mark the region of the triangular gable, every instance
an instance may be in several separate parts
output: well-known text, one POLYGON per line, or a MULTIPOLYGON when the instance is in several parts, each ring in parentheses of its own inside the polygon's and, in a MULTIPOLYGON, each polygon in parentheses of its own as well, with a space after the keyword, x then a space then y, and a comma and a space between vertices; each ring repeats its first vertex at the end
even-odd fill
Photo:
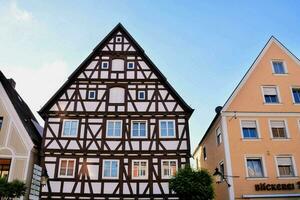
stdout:
POLYGON ((300 66, 300 60, 290 51, 277 39, 273 36, 271 36, 271 37, 266 44, 257 57, 242 79, 232 93, 225 103, 223 107, 222 111, 226 111, 236 96, 247 81, 250 76, 257 66, 260 61, 273 43, 274 43, 279 47, 289 56, 300 66))
POLYGON ((38 113, 43 117, 48 110, 52 107, 57 99, 63 94, 64 90, 72 84, 74 79, 80 75, 80 74, 89 63, 91 63, 92 59, 97 56, 99 52, 104 51, 108 51, 113 50, 117 52, 120 51, 135 51, 139 53, 139 57, 140 55, 146 63, 151 69, 161 82, 170 92, 176 99, 185 111, 186 112, 191 114, 194 110, 188 106, 185 102, 168 82, 164 76, 149 58, 144 52, 144 51, 141 47, 128 32, 122 25, 120 22, 96 47, 95 47, 93 51, 79 66, 69 77, 68 79, 62 86, 54 95, 42 108, 38 113), (116 47, 117 43, 116 40, 116 36, 122 37, 122 42, 123 42, 121 47, 116 47), (124 45, 130 44, 129 47, 124 45))

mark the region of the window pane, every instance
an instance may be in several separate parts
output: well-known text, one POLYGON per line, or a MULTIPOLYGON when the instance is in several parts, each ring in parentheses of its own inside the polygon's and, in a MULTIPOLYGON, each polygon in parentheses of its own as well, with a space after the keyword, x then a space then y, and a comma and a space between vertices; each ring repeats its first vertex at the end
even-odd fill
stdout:
POLYGON ((247 159, 247 163, 248 173, 249 177, 263 177, 263 173, 261 160, 259 159, 247 159))
POLYGON ((284 67, 283 62, 273 62, 274 73, 275 72, 277 74, 284 74, 285 72, 285 71, 284 67))
POLYGON ((66 175, 67 165, 67 160, 62 160, 61 162, 60 171, 60 175, 64 175, 62 176, 66 175))
POLYGON ((107 135, 110 136, 114 136, 114 122, 108 122, 108 126, 107 135))
POLYGON ((104 177, 110 177, 110 163, 111 165, 110 161, 104 161, 104 177))
POLYGON ((256 128, 244 128, 242 129, 243 131, 243 137, 246 138, 257 138, 258 137, 256 128))
POLYGON ((146 136, 146 123, 145 122, 141 122, 140 125, 140 136, 146 136))
POLYGON ((161 122, 160 122, 161 136, 167 136, 168 135, 167 130, 167 122, 163 121, 161 122))
POLYGON ((114 131, 115 136, 121 136, 121 122, 115 122, 115 133, 114 131))
POLYGON ((71 128, 70 135, 72 136, 76 136, 77 135, 77 131, 78 123, 77 121, 72 121, 71 124, 71 128))
POLYGON ((174 123, 173 121, 169 121, 168 124, 168 136, 174 136, 174 125, 173 127, 174 123))
POLYGON ((300 103, 300 89, 298 88, 294 88, 293 91, 293 95, 295 103, 300 103))
POLYGON ((64 124, 64 128, 63 135, 66 135, 64 136, 70 135, 71 123, 70 121, 65 121, 64 124))
POLYGON ((117 177, 118 169, 118 162, 116 161, 112 161, 111 165, 112 165, 111 173, 111 177, 117 177))

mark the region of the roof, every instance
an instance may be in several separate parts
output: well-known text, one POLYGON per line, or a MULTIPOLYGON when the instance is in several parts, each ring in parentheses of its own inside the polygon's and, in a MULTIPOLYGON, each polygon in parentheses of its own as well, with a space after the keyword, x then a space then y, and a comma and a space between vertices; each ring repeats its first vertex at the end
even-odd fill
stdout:
POLYGON ((13 86, 12 86, 10 82, 0 70, 0 81, 8 96, 18 115, 32 141, 35 145, 40 146, 41 144, 42 139, 41 134, 39 131, 38 127, 40 127, 37 121, 32 112, 26 103, 20 96, 13 86))
POLYGON ((154 72, 165 84, 168 89, 169 89, 170 93, 176 97, 183 109, 191 115, 194 111, 181 97, 170 84, 165 77, 156 66, 145 53, 141 46, 140 46, 125 28, 121 23, 118 23, 113 29, 93 50, 90 54, 77 68, 68 78, 68 79, 60 88, 49 100, 41 109, 38 113, 44 118, 47 111, 55 102, 55 100, 59 98, 67 87, 72 84, 72 80, 76 78, 80 73, 83 68, 95 57, 101 50, 113 35, 119 31, 123 32, 129 39, 133 44, 136 49, 137 52, 141 54, 140 56, 144 58, 145 62, 150 65, 150 67, 154 72))
POLYGON ((201 140, 196 148, 193 153, 193 156, 199 148, 202 142, 204 141, 208 134, 210 130, 213 126, 216 121, 222 112, 226 111, 226 110, 236 95, 240 90, 251 74, 259 62, 271 45, 271 44, 275 43, 297 63, 300 65, 300 60, 286 47, 276 38, 276 37, 272 36, 270 38, 258 55, 250 67, 246 72, 241 80, 231 94, 224 104, 222 110, 216 114, 213 120, 209 126, 201 140))

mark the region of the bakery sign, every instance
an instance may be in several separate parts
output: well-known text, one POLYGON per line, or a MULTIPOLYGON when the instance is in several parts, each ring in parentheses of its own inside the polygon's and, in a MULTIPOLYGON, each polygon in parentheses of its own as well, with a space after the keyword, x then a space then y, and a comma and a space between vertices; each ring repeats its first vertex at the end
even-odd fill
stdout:
POLYGON ((255 190, 258 191, 272 191, 289 190, 300 190, 300 181, 299 181, 295 183, 276 183, 278 184, 263 183, 255 184, 255 190))

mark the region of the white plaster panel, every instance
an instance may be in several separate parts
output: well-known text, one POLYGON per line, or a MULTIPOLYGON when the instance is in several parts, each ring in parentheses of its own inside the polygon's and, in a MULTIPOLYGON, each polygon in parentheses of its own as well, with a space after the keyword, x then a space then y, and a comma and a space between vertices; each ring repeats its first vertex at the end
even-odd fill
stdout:
POLYGON ((88 182, 87 184, 86 182, 84 186, 86 186, 84 188, 84 192, 85 194, 89 194, 91 192, 89 186, 88 182))
POLYGON ((176 150, 178 145, 179 141, 161 141, 162 145, 168 150, 176 150))
POLYGON ((146 183, 141 183, 143 182, 139 183, 139 194, 143 194, 143 193, 145 190, 148 184, 146 183))
POLYGON ((97 102, 84 102, 84 105, 87 111, 96 111, 96 109, 99 103, 97 102))
POLYGON ((93 193, 98 194, 102 193, 101 192, 101 183, 93 183, 92 181, 91 185, 92 184, 93 193))
POLYGON ((72 102, 74 101, 70 102, 69 107, 68 105, 67 111, 73 111, 74 109, 74 102, 72 102))
POLYGON ((71 193, 75 183, 73 182, 64 182, 63 188, 63 192, 66 193, 71 193))
POLYGON ((77 143, 76 141, 72 140, 71 140, 68 146, 68 149, 80 149, 80 148, 77 143))
POLYGON ((176 104, 175 102, 165 102, 166 106, 168 110, 168 111, 172 111, 174 108, 176 104))
POLYGON ((130 95, 132 99, 132 100, 136 100, 136 91, 134 90, 129 90, 130 95))
POLYGON ((75 193, 81 193, 81 182, 79 182, 78 181, 77 186, 75 190, 75 193))
POLYGON ((114 88, 110 88, 109 95, 109 102, 112 103, 124 103, 125 95, 125 89, 120 87, 112 87, 114 88))
POLYGON ((111 150, 115 150, 116 148, 120 143, 119 141, 108 141, 105 143, 107 143, 111 150))
POLYGON ((56 157, 45 157, 45 161, 48 162, 56 162, 56 157))
POLYGON ((133 141, 131 142, 133 150, 139 150, 139 142, 137 141, 133 141))
POLYGON ((147 70, 149 70, 150 69, 144 61, 140 61, 138 62, 142 69, 147 70))
POLYGON ((101 78, 103 79, 107 79, 108 77, 108 71, 101 71, 101 78))
POLYGON ((47 163, 45 164, 49 178, 54 178, 55 166, 54 162, 53 164, 47 163))
POLYGON ((142 144, 142 149, 144 150, 148 150, 150 145, 150 141, 143 141, 142 144))
POLYGON ((56 141, 55 140, 46 148, 49 149, 60 149, 60 148, 56 141))
POLYGON ((161 184, 164 192, 165 194, 169 194, 169 184, 166 182, 162 182, 161 184))
POLYGON ((130 191, 128 186, 127 183, 123 183, 123 194, 130 194, 130 191))
POLYGON ((183 149, 187 149, 187 141, 182 141, 180 148, 182 150, 183 149))
POLYGON ((81 96, 84 100, 86 97, 86 90, 79 90, 81 96))
POLYGON ((127 71, 127 78, 130 79, 134 79, 135 78, 134 73, 134 71, 127 71))
POLYGON ((161 101, 160 103, 159 101, 158 106, 158 110, 161 111, 166 111, 161 101))
POLYGON ((153 193, 156 194, 161 194, 161 193, 158 183, 153 183, 153 193))
POLYGON ((52 193, 53 192, 60 192, 61 182, 59 181, 50 181, 50 185, 52 193))
POLYGON ((89 175, 91 180, 97 180, 98 178, 99 165, 87 165, 88 171, 89 171, 89 175))
POLYGON ((104 194, 112 194, 118 184, 119 183, 103 183, 104 185, 104 194))
POLYGON ((113 59, 112 62, 112 71, 124 71, 124 60, 122 59, 113 59))
POLYGON ((56 104, 55 104, 51 107, 50 111, 58 111, 59 110, 56 104))
POLYGON ((136 194, 137 193, 136 184, 137 183, 130 183, 133 193, 136 194))
POLYGON ((142 72, 138 71, 137 74, 137 78, 140 79, 145 79, 144 74, 143 76, 142 72))
POLYGON ((122 49, 122 45, 120 44, 116 44, 115 47, 115 51, 121 51, 122 49))
POLYGON ((138 111, 143 112, 141 111, 146 111, 147 108, 149 104, 148 102, 135 102, 135 105, 138 111))

